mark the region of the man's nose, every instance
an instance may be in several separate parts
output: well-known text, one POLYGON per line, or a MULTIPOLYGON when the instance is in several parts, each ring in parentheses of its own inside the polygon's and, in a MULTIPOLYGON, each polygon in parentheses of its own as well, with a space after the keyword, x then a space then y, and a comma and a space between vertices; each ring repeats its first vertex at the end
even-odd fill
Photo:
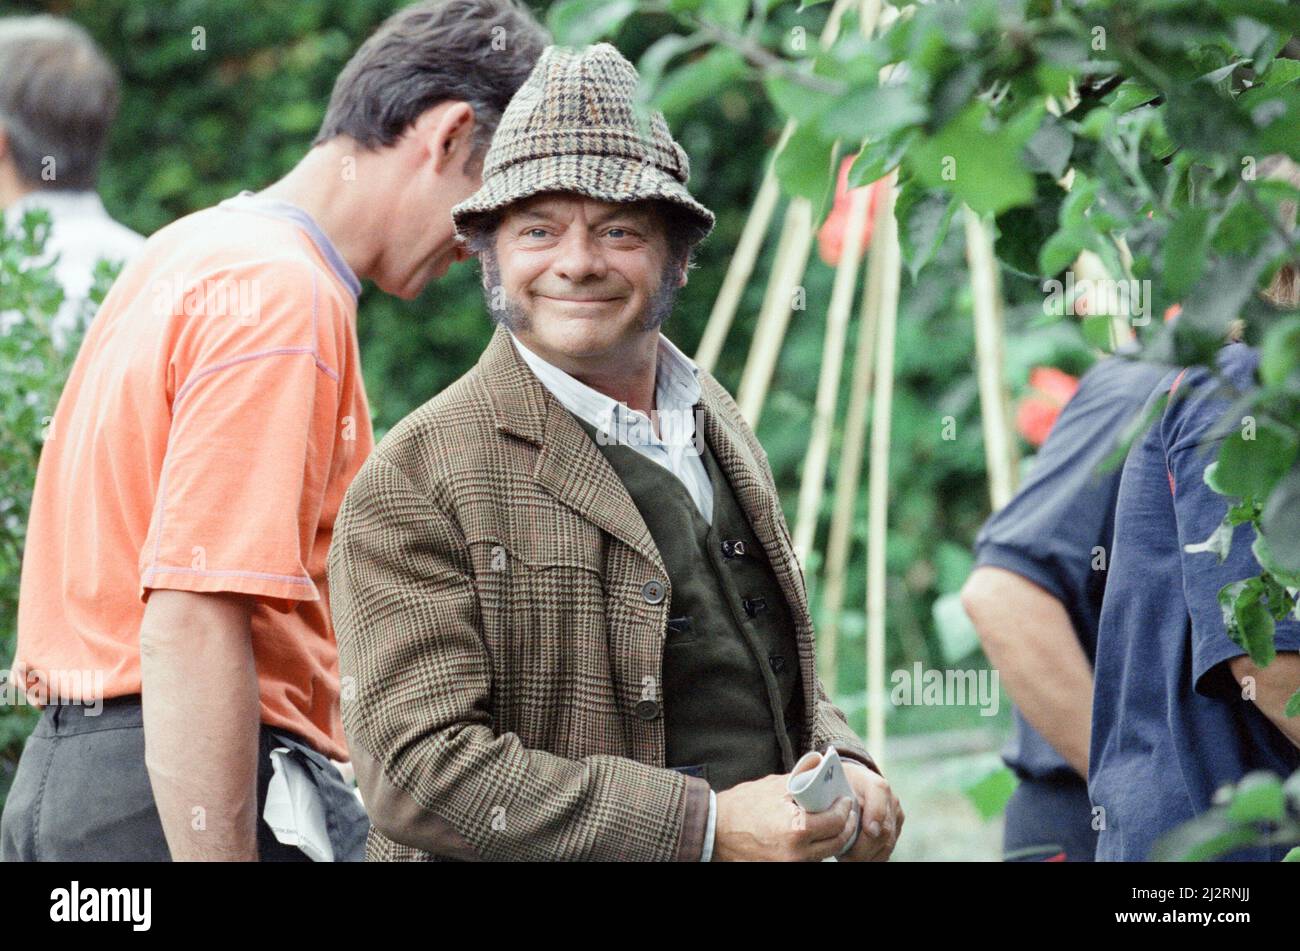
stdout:
POLYGON ((573 229, 562 238, 553 267, 554 273, 572 283, 581 283, 588 280, 603 278, 607 265, 598 243, 592 241, 585 229, 573 229))

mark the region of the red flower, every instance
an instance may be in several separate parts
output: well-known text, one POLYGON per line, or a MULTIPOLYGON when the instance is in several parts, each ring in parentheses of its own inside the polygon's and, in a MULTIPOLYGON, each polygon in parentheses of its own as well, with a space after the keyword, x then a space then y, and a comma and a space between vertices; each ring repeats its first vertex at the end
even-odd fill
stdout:
MULTIPOLYGON (((818 232, 819 255, 829 266, 837 266, 843 251, 844 232, 847 227, 853 195, 862 192, 864 188, 849 189, 847 183, 849 170, 855 157, 849 156, 842 161, 839 171, 834 202, 830 213, 818 232)), ((864 221, 860 252, 865 253, 873 231, 873 224, 880 198, 881 190, 886 184, 885 178, 864 187, 870 189, 867 215, 864 221)))
POLYGON ((1017 430, 1033 447, 1040 447, 1045 442, 1059 414, 1077 390, 1079 383, 1077 378, 1058 369, 1050 367, 1036 367, 1031 372, 1028 391, 1018 404, 1016 415, 1017 430))

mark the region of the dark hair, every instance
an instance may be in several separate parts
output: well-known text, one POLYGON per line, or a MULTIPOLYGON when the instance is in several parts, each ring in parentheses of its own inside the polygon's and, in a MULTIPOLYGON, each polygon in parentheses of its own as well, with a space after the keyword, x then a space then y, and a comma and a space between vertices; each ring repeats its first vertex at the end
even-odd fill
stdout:
POLYGON ((82 26, 50 15, 0 18, 0 124, 5 132, 9 154, 22 181, 40 188, 78 190, 94 188, 107 136, 119 103, 118 79, 114 70, 82 26))
POLYGON ((345 134, 367 148, 393 145, 426 110, 444 101, 464 101, 472 107, 476 118, 472 152, 479 157, 485 150, 507 104, 527 78, 550 37, 527 10, 513 0, 428 0, 408 7, 388 18, 360 47, 337 78, 323 123, 314 145, 345 134))

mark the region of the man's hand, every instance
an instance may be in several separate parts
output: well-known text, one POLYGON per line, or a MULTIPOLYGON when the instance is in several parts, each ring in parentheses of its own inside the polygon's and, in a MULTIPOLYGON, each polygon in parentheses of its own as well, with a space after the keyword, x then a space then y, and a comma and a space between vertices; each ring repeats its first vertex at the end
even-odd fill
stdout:
POLYGON ((853 862, 862 861, 888 861, 904 823, 904 814, 898 799, 886 779, 857 762, 844 760, 845 776, 858 798, 858 810, 861 815, 862 831, 850 852, 840 857, 839 861, 853 862))
POLYGON ((843 797, 829 810, 814 814, 805 813, 786 792, 788 775, 775 774, 740 784, 716 795, 716 826, 713 861, 818 861, 837 854, 845 848, 859 823, 857 804, 843 797))

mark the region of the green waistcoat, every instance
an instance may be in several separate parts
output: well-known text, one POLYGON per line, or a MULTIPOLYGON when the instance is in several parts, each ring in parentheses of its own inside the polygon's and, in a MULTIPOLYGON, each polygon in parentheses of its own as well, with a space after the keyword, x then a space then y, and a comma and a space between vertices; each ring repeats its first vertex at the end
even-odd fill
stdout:
POLYGON ((671 588, 670 620, 663 651, 662 694, 667 766, 703 776, 716 792, 773 773, 789 772, 802 746, 803 704, 794 624, 767 557, 710 448, 705 445, 704 460, 713 489, 713 524, 706 523, 684 485, 667 469, 626 446, 605 443, 585 421, 579 421, 614 468, 640 512, 664 562, 671 588))

